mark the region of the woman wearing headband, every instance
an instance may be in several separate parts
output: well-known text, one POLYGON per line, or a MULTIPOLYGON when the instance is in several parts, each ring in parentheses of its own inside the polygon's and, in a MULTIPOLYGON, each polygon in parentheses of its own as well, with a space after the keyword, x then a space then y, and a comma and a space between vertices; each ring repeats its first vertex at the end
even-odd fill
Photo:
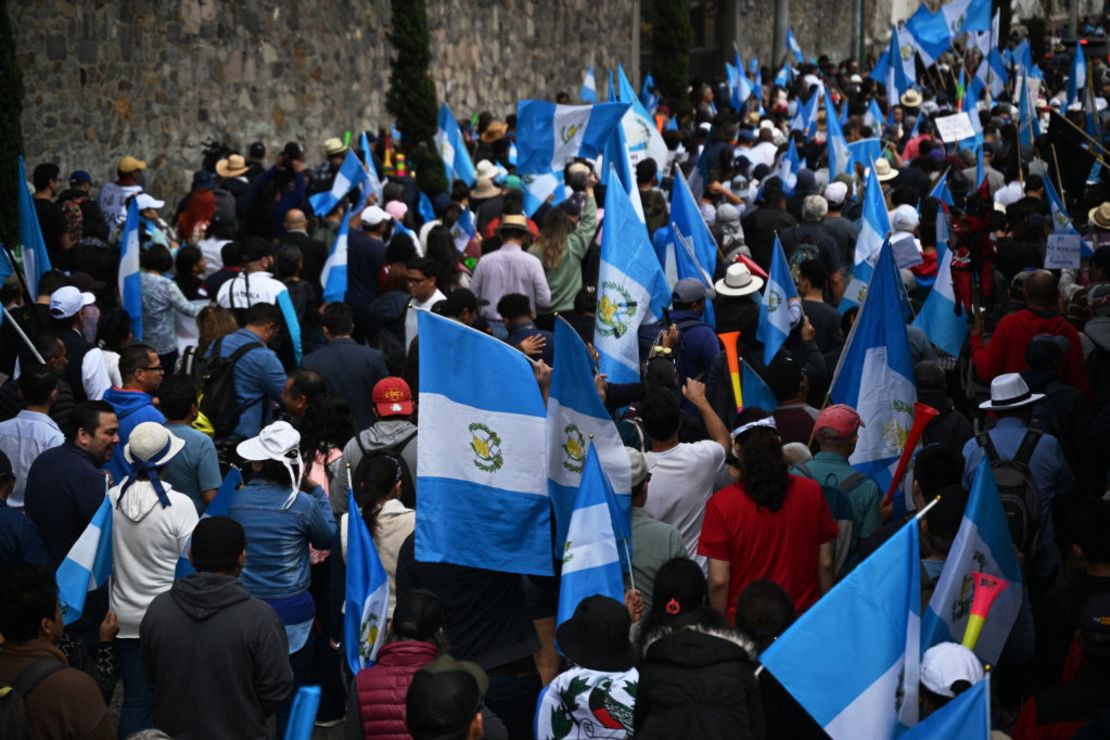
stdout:
POLYGON ((732 432, 735 454, 739 461, 740 480, 717 492, 708 502, 699 544, 699 554, 709 557, 709 599, 712 606, 726 614, 730 622, 734 621, 736 600, 740 592, 754 580, 766 578, 782 586, 801 612, 832 586, 833 541, 838 531, 819 486, 813 481, 788 474, 774 418, 760 409, 751 408, 743 411, 738 418, 739 426, 732 432))
POLYGON ((229 515, 243 526, 246 536, 246 562, 239 579, 252 595, 265 601, 273 607, 285 625, 291 664, 294 676, 294 689, 277 714, 277 734, 282 737, 294 696, 300 686, 315 682, 312 670, 314 639, 312 628, 316 614, 313 600, 309 592, 310 576, 309 544, 319 550, 329 550, 336 542, 336 522, 327 496, 321 487, 310 479, 302 481, 303 467, 300 451, 300 435, 288 422, 280 421, 263 428, 259 434, 240 443, 236 452, 249 464, 247 485, 233 496, 229 515))

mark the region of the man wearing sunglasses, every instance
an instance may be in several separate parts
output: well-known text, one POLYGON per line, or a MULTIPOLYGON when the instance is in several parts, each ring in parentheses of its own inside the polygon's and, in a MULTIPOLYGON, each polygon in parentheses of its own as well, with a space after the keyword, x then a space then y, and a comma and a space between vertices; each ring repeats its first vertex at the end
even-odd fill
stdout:
POLYGON ((130 471, 130 467, 123 457, 123 450, 127 443, 132 430, 141 423, 148 421, 165 424, 165 416, 154 406, 153 398, 162 382, 166 372, 158 356, 151 347, 141 344, 132 344, 124 349, 121 355, 119 365, 122 387, 109 389, 104 395, 104 400, 111 404, 119 420, 119 442, 105 468, 112 476, 114 484, 119 484, 130 471))

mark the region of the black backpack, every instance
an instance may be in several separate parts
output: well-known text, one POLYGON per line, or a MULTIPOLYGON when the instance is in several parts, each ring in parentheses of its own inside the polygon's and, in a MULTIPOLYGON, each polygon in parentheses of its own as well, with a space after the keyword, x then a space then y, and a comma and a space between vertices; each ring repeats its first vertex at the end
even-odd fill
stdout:
POLYGON ((1001 459, 988 433, 983 432, 976 435, 976 440, 987 456, 994 474, 1002 505, 1014 544, 1024 556, 1026 563, 1031 563, 1043 546, 1043 524, 1040 513, 1040 497, 1028 463, 1043 434, 1030 428, 1026 433, 1013 459, 1001 459))
POLYGON ((217 340, 210 357, 200 385, 199 410, 210 422, 214 430, 214 438, 219 439, 229 437, 238 424, 239 417, 248 406, 240 406, 235 389, 234 366, 243 356, 252 350, 264 348, 262 342, 249 342, 239 347, 227 357, 220 357, 223 337, 217 340))
POLYGON ((415 479, 403 455, 402 451, 417 434, 419 430, 413 429, 411 433, 389 445, 380 447, 366 448, 361 439, 361 432, 355 436, 355 440, 363 455, 363 459, 382 456, 389 456, 399 461, 402 473, 401 477, 402 485, 400 499, 406 507, 411 509, 415 507, 415 479))
POLYGON ((21 671, 10 685, 0 687, 0 736, 6 740, 22 740, 29 737, 24 699, 40 682, 56 672, 66 667, 66 663, 51 657, 41 657, 21 671))

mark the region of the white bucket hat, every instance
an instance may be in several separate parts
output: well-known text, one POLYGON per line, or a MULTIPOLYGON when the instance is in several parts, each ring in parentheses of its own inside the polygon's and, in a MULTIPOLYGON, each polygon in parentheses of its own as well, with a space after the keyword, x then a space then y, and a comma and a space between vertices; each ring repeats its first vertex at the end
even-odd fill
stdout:
POLYGON ((740 261, 729 265, 724 277, 715 283, 715 289, 718 295, 731 296, 745 296, 756 292, 762 288, 764 283, 763 279, 752 274, 748 267, 740 261))
POLYGON ((287 499, 282 508, 287 508, 292 505, 300 484, 300 478, 303 468, 299 449, 300 433, 287 422, 277 421, 263 428, 258 435, 239 443, 236 449, 238 455, 248 461, 260 461, 273 460, 281 463, 289 473, 292 486, 292 493, 287 499), (297 473, 293 469, 293 464, 297 464, 297 473))
POLYGON ((185 442, 180 438, 176 436, 165 427, 155 422, 143 422, 135 427, 129 436, 123 452, 125 460, 131 465, 138 461, 152 465, 163 465, 177 455, 185 447, 185 442))
POLYGON ((1031 393, 1024 379, 1018 373, 1008 373, 997 376, 991 383, 991 400, 980 403, 979 408, 983 410, 1007 410, 1031 404, 1043 398, 1045 394, 1031 393))

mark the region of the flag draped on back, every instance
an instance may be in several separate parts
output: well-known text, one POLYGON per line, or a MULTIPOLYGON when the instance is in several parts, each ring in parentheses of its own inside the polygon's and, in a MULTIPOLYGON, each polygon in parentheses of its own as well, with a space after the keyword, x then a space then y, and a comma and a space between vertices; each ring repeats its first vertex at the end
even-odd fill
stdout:
MULTIPOLYGON (((24 275, 28 289, 32 295, 37 295, 38 286, 42 275, 52 269, 32 197, 26 187, 26 175, 23 155, 18 155, 18 204, 20 249, 24 275)), ((0 281, 12 274, 13 267, 5 258, 0 266, 0 281)))
POLYGON ((899 740, 988 740, 992 737, 991 728, 989 672, 984 678, 899 736, 899 740))
MULTIPOLYGON (((200 520, 215 516, 229 516, 232 496, 242 483, 242 476, 240 471, 236 466, 231 466, 212 500, 205 509, 200 520)), ((177 564, 175 572, 175 580, 181 579, 196 571, 189 559, 189 552, 191 548, 191 534, 189 540, 185 547, 177 564)))
POLYGON ((384 641, 388 619, 389 581, 365 522, 362 518, 352 489, 348 489, 347 549, 344 621, 344 643, 348 665, 353 675, 375 663, 377 653, 384 641))
POLYGON ((596 86, 596 79, 593 66, 591 65, 585 71, 582 85, 579 92, 579 97, 582 102, 587 103, 594 103, 598 102, 598 98, 596 86))
POLYGON ((938 208, 936 221, 938 270, 935 282, 920 311, 913 321, 913 325, 923 330, 933 344, 949 355, 958 357, 969 330, 966 317, 955 313, 956 304, 951 275, 952 250, 948 246, 948 232, 946 218, 943 208, 938 208))
POLYGON ((860 471, 874 479, 883 490, 891 482, 893 469, 901 454, 904 440, 912 424, 916 394, 912 365, 903 313, 901 280, 894 261, 892 249, 887 242, 882 248, 864 302, 843 352, 840 368, 833 380, 830 392, 832 402, 847 404, 858 412, 865 424, 849 462, 860 471))
POLYGON ((797 291, 777 233, 774 240, 770 270, 763 292, 756 335, 764 345, 764 364, 769 366, 774 357, 785 342, 791 331, 790 303, 791 299, 798 299, 797 291))
POLYGON ((869 162, 870 169, 868 174, 864 196, 860 229, 856 242, 852 277, 844 293, 840 309, 842 313, 852 306, 860 305, 874 270, 874 266, 886 236, 891 231, 890 222, 880 184, 875 173, 874 162, 869 162))
POLYGON ((617 542, 610 505, 612 497, 611 487, 602 467, 595 448, 591 445, 588 450, 562 553, 562 566, 557 614, 557 626, 571 617, 579 603, 590 596, 600 595, 623 601, 623 582, 617 542))
POLYGON ((345 298, 347 287, 348 242, 350 214, 348 210, 344 210, 337 234, 321 272, 320 283, 323 290, 323 297, 326 302, 342 302, 345 298))
POLYGON ((998 594, 973 651, 986 663, 996 664, 1022 605, 1022 578, 1020 566, 989 460, 985 456, 977 469, 962 521, 927 609, 922 620, 922 651, 940 642, 961 640, 970 614, 974 594, 972 572, 980 572, 1008 581, 1009 585, 998 594))
POLYGON ((559 358, 553 369, 547 412, 547 445, 549 493, 556 518, 556 551, 565 540, 578 489, 583 479, 587 449, 592 445, 615 492, 620 516, 627 520, 630 509, 631 477, 630 464, 618 431, 596 390, 590 354, 585 344, 570 325, 560 317, 555 322, 555 356, 559 358))
POLYGON ((910 521, 807 611, 761 655, 761 662, 834 740, 864 738, 879 740, 893 738, 899 723, 908 726, 916 722, 919 663, 920 591, 920 562, 917 521, 910 521))
POLYGON ((348 149, 346 156, 334 178, 332 185, 329 191, 318 193, 309 197, 309 202, 315 214, 322 217, 334 209, 353 188, 365 185, 369 179, 367 172, 363 165, 353 151, 348 149))
POLYGON ((529 360, 521 352, 489 335, 423 310, 417 318, 422 350, 419 359, 421 413, 437 423, 419 425, 418 444, 417 509, 415 535, 416 559, 423 562, 444 562, 506 572, 549 575, 553 572, 546 466, 536 465, 538 451, 546 448, 546 409, 529 360))
POLYGON ((459 179, 465 182, 468 186, 473 187, 476 181, 476 171, 464 142, 456 120, 446 102, 443 102, 439 110, 435 140, 440 156, 443 161, 448 182, 459 179))
POLYGON ((142 324, 142 303, 140 265, 140 222, 136 200, 132 198, 128 205, 121 240, 121 249, 117 285, 121 299, 121 304, 130 317, 134 342, 141 342, 143 337, 142 324))
POLYGON ((643 321, 658 321, 670 300, 670 290, 645 230, 638 219, 627 194, 620 188, 608 187, 606 191, 605 210, 598 282, 598 301, 595 326, 594 345, 600 356, 600 369, 612 383, 639 382, 639 349, 637 332, 643 321))
POLYGON ((111 576, 113 564, 112 541, 112 505, 110 497, 106 495, 86 527, 56 571, 56 582, 59 602, 62 610, 64 624, 68 625, 78 620, 82 615, 88 592, 104 587, 111 576))

